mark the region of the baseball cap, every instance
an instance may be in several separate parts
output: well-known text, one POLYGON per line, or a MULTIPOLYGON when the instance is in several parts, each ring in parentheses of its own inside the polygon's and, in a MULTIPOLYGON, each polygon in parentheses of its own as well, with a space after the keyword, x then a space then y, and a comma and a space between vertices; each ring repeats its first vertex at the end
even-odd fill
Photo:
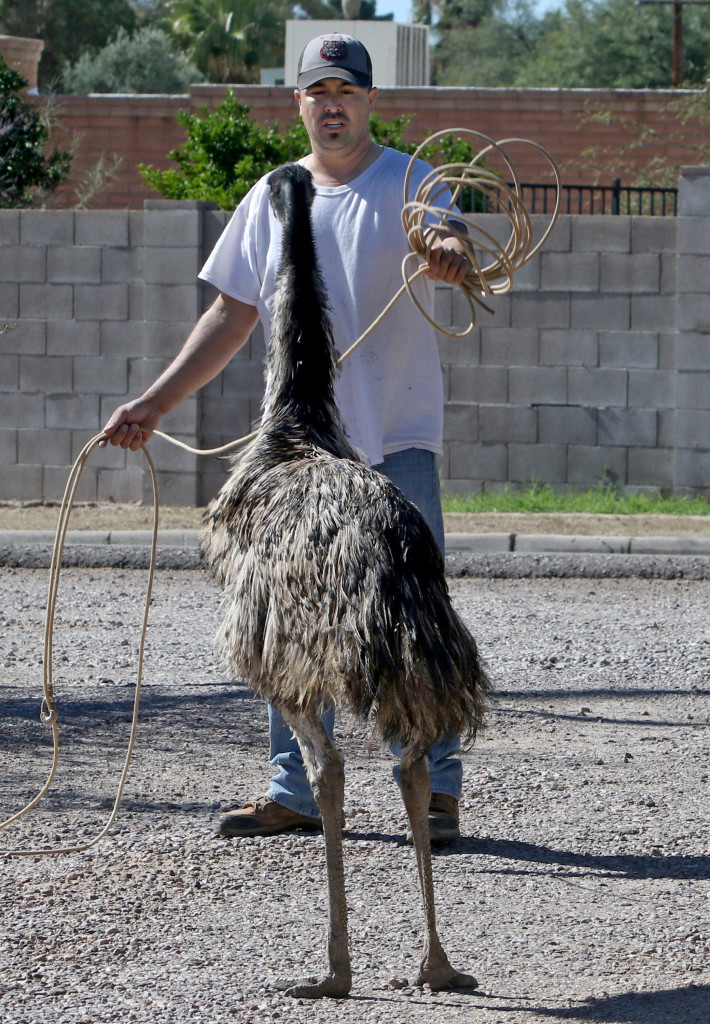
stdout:
POLYGON ((305 47, 298 62, 297 88, 305 88, 325 78, 332 77, 339 78, 358 86, 370 89, 372 85, 372 66, 370 56, 364 45, 353 36, 339 33, 333 33, 315 37, 305 47))

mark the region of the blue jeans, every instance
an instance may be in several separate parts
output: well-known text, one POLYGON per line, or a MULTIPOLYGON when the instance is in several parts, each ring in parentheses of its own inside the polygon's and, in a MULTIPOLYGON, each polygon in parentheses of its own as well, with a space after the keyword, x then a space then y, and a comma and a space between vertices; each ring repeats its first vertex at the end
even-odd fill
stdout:
MULTIPOLYGON (((384 457, 384 461, 374 468, 388 476, 419 509, 444 553, 444 526, 441 506, 439 478, 434 453, 422 449, 410 448, 384 457)), ((299 746, 279 712, 269 705, 270 760, 278 772, 271 780, 268 792, 270 798, 296 812, 318 818, 319 812, 307 779, 299 746)), ((460 799, 462 783, 462 763, 455 755, 459 750, 459 739, 456 735, 440 739, 434 746, 427 757, 432 793, 441 793, 460 799)), ((332 738, 335 714, 334 709, 329 708, 322 718, 332 738)), ((393 743, 391 750, 399 758, 402 749, 393 743)), ((399 782, 399 763, 393 770, 394 778, 399 782)))

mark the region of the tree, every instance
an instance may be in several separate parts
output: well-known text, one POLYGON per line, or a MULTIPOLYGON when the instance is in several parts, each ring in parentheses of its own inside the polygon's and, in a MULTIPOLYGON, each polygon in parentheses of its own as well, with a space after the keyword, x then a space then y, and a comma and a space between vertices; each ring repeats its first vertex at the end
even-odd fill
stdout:
MULTIPOLYGON (((283 66, 285 23, 288 18, 343 18, 341 0, 145 0, 0 0, 0 33, 43 39, 45 45, 39 70, 39 88, 45 92, 58 86, 64 67, 74 66, 83 58, 94 57, 113 40, 121 29, 132 36, 137 29, 153 26, 167 32, 182 51, 213 82, 258 82, 261 67, 283 66)), ((393 14, 376 15, 376 0, 362 0, 360 19, 392 20, 393 14)))
MULTIPOLYGON (((357 20, 373 20, 390 21, 394 19, 394 14, 390 13, 378 15, 376 11, 376 0, 361 0, 360 10, 357 16, 357 20)), ((343 0, 327 0, 319 5, 326 8, 325 12, 321 14, 311 14, 310 16, 316 18, 338 19, 338 20, 346 18, 343 8, 343 0)), ((302 3, 297 6, 305 9, 308 4, 302 3)))
POLYGON ((18 72, 8 68, 4 59, 0 56, 0 208, 26 207, 37 204, 47 193, 55 189, 67 176, 71 161, 69 153, 54 150, 45 156, 44 148, 51 132, 38 109, 22 99, 19 93, 28 83, 18 72))
POLYGON ((65 65, 62 77, 64 91, 70 93, 157 93, 170 94, 187 92, 191 83, 204 81, 204 74, 182 54, 174 49, 168 34, 156 26, 147 26, 130 35, 125 29, 120 29, 114 39, 105 47, 94 54, 85 52, 74 65, 65 65))
MULTIPOLYGON (((529 0, 444 0, 432 5, 429 0, 418 0, 417 12, 424 15, 429 5, 437 38, 432 63, 437 85, 456 85, 577 88, 662 88, 670 86, 673 8, 666 5, 633 6, 632 0, 568 0, 563 8, 537 18, 529 0)), ((701 86, 710 73, 710 54, 706 43, 710 32, 710 7, 684 7, 685 83, 701 86)))
POLYGON ((440 0, 432 5, 437 14, 436 24, 438 32, 458 31, 464 28, 476 28, 495 11, 497 0, 440 0))
POLYGON ((213 82, 258 82, 260 68, 266 66, 280 66, 283 62, 285 22, 292 6, 287 0, 173 0, 167 4, 167 11, 172 20, 172 35, 186 54, 213 82))
POLYGON ((672 29, 672 8, 660 5, 651 5, 634 8, 629 0, 605 0, 601 3, 590 0, 568 0, 564 11, 544 20, 535 53, 516 77, 516 84, 563 87, 614 88, 664 88, 670 85, 672 29))
MULTIPOLYGON (((293 10, 289 17, 302 17, 304 13, 308 18, 315 19, 340 20, 345 18, 342 0, 301 0, 301 2, 290 5, 293 10)), ((393 20, 394 14, 390 13, 382 15, 376 14, 376 6, 377 0, 361 0, 361 5, 357 20, 393 20)))
POLYGON ((48 90, 57 84, 66 61, 76 62, 84 51, 96 51, 105 46, 121 27, 130 32, 136 27, 137 13, 130 0, 0 0, 0 30, 6 34, 42 39, 45 44, 39 68, 39 89, 48 90))
POLYGON ((439 7, 440 17, 435 26, 435 34, 438 39, 432 57, 432 75, 436 85, 501 87, 515 84, 516 71, 524 67, 534 52, 540 32, 540 21, 535 17, 530 0, 517 0, 512 5, 503 0, 462 0, 458 3, 448 0, 439 7))
MULTIPOLYGON (((240 83, 258 82, 261 67, 278 67, 284 64, 285 20, 298 17, 325 19, 340 19, 344 18, 341 0, 302 0, 301 4, 288 0, 166 0, 165 10, 170 19, 171 32, 183 50, 211 81, 240 83)), ((360 15, 361 20, 392 20, 393 14, 387 14, 380 18, 376 13, 376 0, 363 0, 360 15)))

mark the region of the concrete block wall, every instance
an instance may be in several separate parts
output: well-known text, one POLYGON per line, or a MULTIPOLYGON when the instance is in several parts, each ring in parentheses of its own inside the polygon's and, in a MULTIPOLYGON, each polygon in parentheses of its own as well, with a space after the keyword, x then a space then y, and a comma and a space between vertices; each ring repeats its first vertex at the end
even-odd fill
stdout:
MULTIPOLYGON (((676 485, 673 456, 676 383, 676 265, 678 261, 678 219, 640 217, 561 217, 543 251, 517 276, 512 294, 491 299, 494 316, 482 311, 470 342, 439 339, 447 400, 443 478, 449 489, 463 492, 537 481, 561 488, 593 486, 601 480, 632 488, 673 489, 676 485)), ((452 295, 452 322, 463 323, 465 312, 457 294, 452 295)), ((492 234, 503 235, 507 226, 491 216, 492 234)), ((702 483, 697 477, 694 486, 710 488, 710 476, 702 483)), ((702 281, 702 266, 690 281, 702 281)), ((542 218, 532 218, 538 231, 542 218)))
POLYGON ((710 476, 710 348, 710 167, 683 168, 679 188, 678 251, 675 299, 675 315, 677 328, 674 418, 674 486, 679 493, 691 493, 708 489, 710 476))
MULTIPOLYGON (((0 446, 2 457, 0 500, 60 501, 73 460, 120 402, 141 392, 169 361, 202 310, 202 296, 195 279, 202 262, 202 232, 205 211, 200 204, 164 204, 157 202, 138 212, 112 210, 90 211, 5 210, 0 212, 0 321, 12 327, 0 337, 0 446)), ((147 481, 143 459, 110 448, 94 451, 80 481, 77 500, 132 502, 143 500, 147 481)), ((200 498, 198 458, 165 444, 158 461, 160 490, 165 503, 195 504, 200 498)), ((165 418, 165 429, 194 445, 197 441, 198 401, 195 397, 165 418)))
MULTIPOLYGON (((562 216, 543 251, 517 276, 513 292, 492 298, 493 316, 482 310, 469 338, 439 337, 445 392, 445 451, 440 466, 446 488, 467 492, 537 481, 563 489, 591 487, 610 480, 621 487, 710 494, 710 179, 709 168, 690 168, 681 179, 681 216, 675 218, 562 216)), ((59 500, 73 459, 119 403, 140 393, 172 359, 213 294, 197 281, 197 272, 229 217, 208 204, 153 201, 141 211, 0 211, 0 322, 18 325, 0 337, 0 500, 59 500)), ((248 345, 212 383, 165 417, 164 429, 198 448, 216 447, 246 433, 258 417, 263 386, 263 339, 258 328, 248 345)), ((151 442, 163 503, 204 504, 216 491, 229 468, 225 458, 193 456, 157 438, 151 442)), ((141 457, 111 449, 94 451, 80 484, 79 500, 142 501, 147 495, 148 479, 141 457)), ((442 286, 436 293, 441 325, 462 326, 469 320, 461 292, 442 286)), ((485 227, 492 233, 506 231, 503 218, 488 215, 485 227)))

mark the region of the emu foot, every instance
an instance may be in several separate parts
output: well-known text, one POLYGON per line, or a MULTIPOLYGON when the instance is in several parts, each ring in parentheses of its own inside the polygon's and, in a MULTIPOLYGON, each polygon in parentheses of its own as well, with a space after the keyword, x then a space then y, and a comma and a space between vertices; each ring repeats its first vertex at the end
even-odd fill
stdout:
POLYGON ((352 983, 350 976, 338 976, 330 974, 319 980, 315 977, 310 977, 291 984, 285 990, 285 994, 294 998, 315 999, 326 997, 331 998, 344 998, 349 994, 352 983))
POLYGON ((434 964, 423 962, 418 976, 415 983, 418 987, 427 983, 432 991, 450 990, 455 989, 460 990, 465 989, 472 990, 478 988, 478 982, 475 977, 455 970, 445 958, 444 963, 434 964))

